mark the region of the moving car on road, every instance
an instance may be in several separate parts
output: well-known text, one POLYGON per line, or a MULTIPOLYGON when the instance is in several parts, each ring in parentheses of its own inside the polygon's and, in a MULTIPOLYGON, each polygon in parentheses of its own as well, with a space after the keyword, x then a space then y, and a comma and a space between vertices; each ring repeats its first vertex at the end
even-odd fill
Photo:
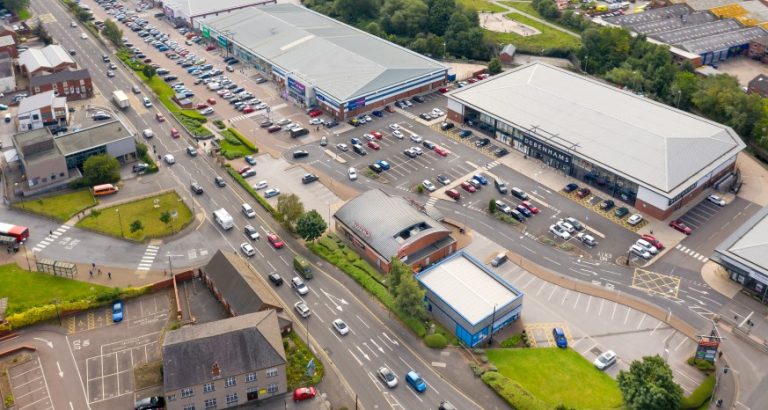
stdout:
POLYGON ((379 378, 387 387, 392 388, 396 387, 398 383, 398 379, 395 375, 389 368, 383 366, 378 369, 376 373, 379 378))
POLYGON ((297 293, 302 296, 308 294, 309 290, 302 280, 302 279, 297 276, 291 279, 290 287, 295 288, 297 293))
POLYGON ((349 328, 345 322, 341 319, 337 319, 332 322, 333 329, 334 328, 341 336, 348 334, 349 330, 349 328))

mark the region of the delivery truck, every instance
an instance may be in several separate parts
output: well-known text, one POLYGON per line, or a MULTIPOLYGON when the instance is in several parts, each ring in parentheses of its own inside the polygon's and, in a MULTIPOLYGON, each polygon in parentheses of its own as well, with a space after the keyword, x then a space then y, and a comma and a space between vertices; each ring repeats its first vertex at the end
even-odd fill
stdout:
POLYGON ((115 103, 119 108, 124 109, 128 108, 130 106, 130 102, 127 96, 124 92, 120 90, 117 90, 113 92, 113 99, 115 103))
POLYGON ((224 209, 222 208, 214 211, 213 214, 214 219, 224 230, 228 230, 233 228, 234 224, 232 216, 224 209))

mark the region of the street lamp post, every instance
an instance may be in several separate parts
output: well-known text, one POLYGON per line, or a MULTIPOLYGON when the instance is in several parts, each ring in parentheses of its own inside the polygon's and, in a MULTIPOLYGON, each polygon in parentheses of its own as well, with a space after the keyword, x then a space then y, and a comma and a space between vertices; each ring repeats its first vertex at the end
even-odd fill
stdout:
POLYGON ((121 215, 119 211, 119 208, 117 208, 115 209, 118 216, 119 222, 120 227, 121 237, 124 237, 123 225, 122 222, 121 215))
POLYGON ((495 303, 493 309, 492 320, 490 326, 490 330, 488 344, 490 347, 492 343, 492 341, 494 326, 496 310, 497 305, 495 303))
POLYGON ((682 90, 679 89, 678 91, 678 95, 677 99, 676 108, 680 109, 679 108, 680 101, 681 97, 681 94, 682 90))
POLYGON ((446 42, 443 42, 443 58, 445 58, 447 54, 447 47, 446 42))

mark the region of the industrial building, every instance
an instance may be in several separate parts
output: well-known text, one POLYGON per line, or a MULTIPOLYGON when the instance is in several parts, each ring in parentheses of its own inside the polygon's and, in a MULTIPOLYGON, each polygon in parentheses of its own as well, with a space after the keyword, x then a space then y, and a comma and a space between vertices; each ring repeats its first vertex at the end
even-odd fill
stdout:
POLYGON ((421 210, 416 208, 404 198, 390 195, 378 189, 373 189, 364 192, 346 203, 334 214, 335 228, 339 235, 351 243, 351 246, 360 252, 375 266, 388 273, 392 256, 396 257, 417 270, 434 263, 457 251, 457 242, 451 235, 451 231, 440 222, 421 210))
POLYGON ((416 279, 426 291, 425 297, 428 312, 455 334, 466 346, 474 347, 491 337, 491 331, 495 333, 518 319, 522 311, 523 293, 468 254, 462 251, 455 254, 417 274, 416 279))
POLYGON ((440 88, 446 83, 448 67, 417 53, 313 11, 294 4, 277 4, 248 8, 232 13, 199 19, 199 28, 203 36, 240 60, 242 64, 257 70, 266 78, 272 80, 283 98, 303 108, 318 108, 338 119, 350 118, 413 95, 431 92, 440 88))
POLYGON ((214 1, 196 0, 164 0, 162 3, 162 9, 166 19, 176 26, 180 26, 195 27, 198 20, 208 16, 216 16, 241 10, 245 8, 266 4, 275 3, 277 0, 218 0, 214 1))
POLYGON ((664 220, 734 168, 737 155, 746 145, 731 128, 566 70, 542 63, 531 63, 466 87, 448 93, 448 118, 459 123, 467 123, 534 160, 538 160, 633 206, 643 213, 664 220))

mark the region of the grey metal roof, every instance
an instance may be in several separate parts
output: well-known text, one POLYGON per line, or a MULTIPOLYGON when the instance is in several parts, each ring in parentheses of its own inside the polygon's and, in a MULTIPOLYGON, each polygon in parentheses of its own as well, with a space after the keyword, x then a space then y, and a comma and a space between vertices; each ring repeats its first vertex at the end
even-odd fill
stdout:
POLYGON ((11 45, 15 44, 15 41, 13 37, 14 36, 8 35, 4 36, 0 36, 0 47, 11 45))
POLYGON ((760 1, 756 0, 752 0, 748 1, 745 1, 737 3, 747 11, 747 17, 751 18, 755 20, 759 23, 762 23, 768 21, 768 7, 760 1))
POLYGON ((303 7, 292 4, 276 4, 245 9, 234 13, 207 17, 200 22, 230 37, 236 43, 309 83, 341 102, 426 75, 447 70, 445 66, 433 60, 303 7))
POLYGON ((282 310, 282 304, 275 297, 271 291, 261 279, 257 278, 247 263, 234 252, 219 250, 202 269, 207 277, 211 279, 215 286, 221 293, 237 315, 241 315, 256 312, 268 308, 282 310))
POLYGON ((214 1, 198 0, 165 0, 164 5, 171 8, 181 10, 187 17, 191 17, 224 11, 235 8, 252 5, 257 5, 263 2, 265 0, 218 0, 214 1))
POLYGON ((81 69, 79 70, 64 70, 51 74, 33 76, 30 80, 30 86, 33 87, 45 84, 58 83, 64 81, 76 81, 87 78, 91 78, 88 69, 81 69))
POLYGON ((700 11, 688 14, 682 14, 678 16, 671 16, 667 18, 645 21, 634 23, 628 23, 620 21, 623 16, 616 17, 619 19, 616 23, 636 32, 648 35, 676 29, 680 28, 693 26, 719 20, 716 16, 707 11, 700 11))
POLYGON ((74 65, 74 61, 61 46, 53 44, 39 49, 35 48, 26 50, 19 55, 19 65, 25 65, 30 73, 42 68, 49 69, 58 66, 63 63, 74 65))
POLYGON ((18 114, 22 114, 48 106, 53 107, 56 102, 57 97, 55 96, 55 92, 53 90, 33 95, 22 99, 19 104, 18 114))
POLYGON ((677 29, 665 31, 651 36, 660 41, 670 44, 678 45, 687 41, 739 30, 743 27, 739 22, 733 19, 723 19, 702 24, 687 26, 677 29))
POLYGON ((749 89, 757 92, 763 95, 768 95, 768 77, 764 74, 760 74, 755 77, 749 82, 749 89))
POLYGON ((436 220, 412 207, 404 198, 390 195, 378 189, 371 189, 350 200, 333 215, 351 229, 376 252, 387 260, 398 254, 398 250, 422 238, 426 235, 438 232, 451 232, 436 220), (407 238, 402 238, 400 234, 407 231, 412 233, 407 238))
POLYGON ((62 155, 66 156, 92 148, 128 138, 133 138, 131 132, 118 120, 115 120, 101 124, 65 134, 61 136, 55 137, 55 142, 62 155))
POLYGON ((715 249, 716 254, 737 263, 741 266, 760 274, 768 279, 768 207, 764 207, 757 212, 738 228, 715 249))
POLYGON ((523 293, 516 289, 472 258, 463 252, 458 252, 434 266, 418 274, 417 279, 424 286, 450 306, 461 316, 473 325, 492 315, 495 305, 497 311, 520 297, 523 293))
POLYGON ((651 9, 641 13, 632 13, 619 16, 605 18, 605 21, 623 26, 661 20, 678 18, 683 15, 691 14, 693 10, 684 4, 676 4, 663 8, 651 9))
POLYGON ((214 380, 212 369, 217 365, 223 376, 233 376, 283 365, 287 362, 278 324, 277 313, 274 309, 249 314, 197 325, 190 325, 166 333, 163 343, 163 378, 164 390, 168 392, 191 386, 199 385, 214 380))
POLYGON ((751 27, 738 30, 705 37, 693 40, 687 41, 678 46, 690 52, 700 54, 713 51, 722 50, 726 50, 732 47, 744 45, 753 40, 761 38, 768 37, 768 32, 760 27, 751 27))
POLYGON ((624 91, 581 75, 543 63, 533 62, 492 78, 448 93, 448 98, 494 116, 521 129, 525 129, 563 151, 587 159, 665 196, 672 197, 732 157, 744 148, 745 144, 731 128, 624 91))
POLYGON ((738 0, 687 0, 686 2, 688 6, 695 10, 707 10, 718 7, 724 6, 730 4, 738 3, 738 0))

